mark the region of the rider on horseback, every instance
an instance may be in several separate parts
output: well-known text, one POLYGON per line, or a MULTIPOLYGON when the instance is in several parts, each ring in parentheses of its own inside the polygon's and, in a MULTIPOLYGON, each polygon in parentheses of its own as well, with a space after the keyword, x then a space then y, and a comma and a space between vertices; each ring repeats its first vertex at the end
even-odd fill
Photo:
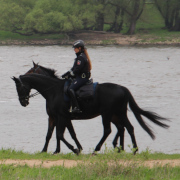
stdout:
POLYGON ((91 61, 88 54, 83 41, 82 40, 78 40, 74 42, 73 47, 77 57, 75 59, 73 67, 69 71, 62 75, 62 78, 68 78, 72 77, 73 79, 73 80, 67 91, 67 92, 70 96, 72 100, 72 113, 81 113, 75 94, 76 89, 77 90, 87 82, 88 82, 89 79, 91 75, 91 72, 90 72, 92 68, 91 61))

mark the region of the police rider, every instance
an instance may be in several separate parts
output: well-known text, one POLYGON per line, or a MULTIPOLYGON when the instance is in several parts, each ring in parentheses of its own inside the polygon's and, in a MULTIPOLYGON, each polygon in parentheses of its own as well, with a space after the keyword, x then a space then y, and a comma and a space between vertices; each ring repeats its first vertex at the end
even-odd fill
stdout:
POLYGON ((62 75, 62 78, 67 78, 72 77, 73 79, 73 80, 68 89, 67 92, 70 96, 72 101, 72 113, 81 113, 81 111, 75 95, 75 91, 77 90, 88 81, 91 75, 91 72, 90 72, 92 68, 91 61, 86 48, 85 47, 84 43, 82 40, 78 40, 74 42, 73 47, 77 57, 75 58, 73 67, 69 71, 62 75))

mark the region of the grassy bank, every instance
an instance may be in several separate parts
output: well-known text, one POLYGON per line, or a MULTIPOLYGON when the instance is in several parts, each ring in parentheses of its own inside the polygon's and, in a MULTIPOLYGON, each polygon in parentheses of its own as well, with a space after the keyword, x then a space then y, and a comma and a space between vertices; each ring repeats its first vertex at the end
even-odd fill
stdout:
POLYGON ((79 180, 84 179, 90 180, 95 179, 135 179, 142 180, 164 179, 180 179, 180 166, 174 167, 167 165, 161 167, 156 165, 151 168, 142 164, 139 164, 139 162, 143 162, 147 160, 164 159, 180 159, 180 154, 170 154, 156 153, 152 153, 148 150, 140 153, 135 156, 130 153, 123 152, 119 153, 113 150, 106 150, 96 156, 92 156, 89 154, 81 154, 78 156, 74 155, 73 153, 65 154, 52 155, 47 153, 37 153, 31 154, 20 151, 10 150, 12 149, 5 150, 1 149, 0 152, 0 160, 13 159, 27 159, 31 160, 38 159, 42 161, 56 161, 61 159, 68 160, 78 160, 84 163, 78 163, 78 165, 71 168, 67 168, 64 166, 56 166, 48 168, 44 168, 40 166, 29 167, 28 165, 6 165, 4 164, 0 165, 0 179, 64 179, 75 179, 79 180), (123 161, 123 164, 120 164, 119 161, 123 161))
POLYGON ((104 160, 104 158, 107 160, 113 160, 111 159, 118 160, 155 160, 159 159, 160 160, 167 159, 171 160, 172 159, 180 159, 180 154, 166 154, 158 152, 154 153, 153 154, 150 150, 142 151, 141 153, 137 153, 134 157, 133 153, 121 152, 123 153, 117 153, 117 150, 111 149, 107 149, 103 152, 99 153, 97 156, 93 156, 92 158, 91 154, 84 154, 82 153, 78 156, 73 153, 63 154, 62 153, 55 155, 53 155, 49 153, 39 153, 41 152, 34 153, 32 154, 21 151, 18 151, 10 149, 1 149, 0 152, 0 160, 5 159, 24 159, 51 160, 67 159, 70 160, 80 160, 87 161, 92 160, 96 161, 100 160, 104 160))
POLYGON ((97 179, 99 180, 103 179, 108 180, 127 180, 131 179, 140 180, 161 180, 159 179, 166 180, 179 180, 180 178, 180 167, 174 167, 174 168, 166 166, 167 167, 157 167, 150 169, 146 167, 138 167, 135 165, 127 167, 122 166, 118 165, 110 166, 104 163, 100 163, 96 162, 98 163, 91 164, 87 166, 81 165, 69 169, 62 167, 52 167, 48 169, 44 168, 39 168, 35 167, 31 168, 27 166, 17 166, 15 167, 11 165, 0 165, 0 179, 4 179, 4 180, 8 179, 15 180, 20 179, 28 180, 33 179, 54 180, 58 179, 59 180, 93 180, 97 179))
POLYGON ((71 45, 74 40, 79 39, 83 39, 86 43, 88 45, 122 45, 176 45, 180 45, 180 32, 170 32, 166 29, 158 28, 140 28, 136 33, 136 34, 131 36, 123 34, 117 34, 105 32, 101 34, 98 32, 89 31, 76 33, 75 36, 71 37, 64 34, 44 35, 40 35, 24 36, 10 32, 0 31, 0 45, 71 45))
POLYGON ((0 41, 16 40, 23 41, 39 40, 43 40, 48 39, 55 40, 59 39, 60 40, 66 37, 63 36, 65 35, 59 34, 49 34, 43 35, 35 34, 31 36, 20 35, 20 34, 15 33, 7 31, 0 31, 0 41))

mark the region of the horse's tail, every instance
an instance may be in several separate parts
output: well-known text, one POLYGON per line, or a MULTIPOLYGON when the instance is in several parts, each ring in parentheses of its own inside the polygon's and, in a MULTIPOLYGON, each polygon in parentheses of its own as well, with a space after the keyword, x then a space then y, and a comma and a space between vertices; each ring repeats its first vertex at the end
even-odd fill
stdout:
POLYGON ((129 106, 130 108, 133 112, 135 116, 139 123, 146 132, 150 135, 152 139, 155 139, 155 136, 153 132, 144 121, 142 117, 140 116, 142 115, 146 117, 146 118, 150 120, 154 123, 164 128, 168 128, 169 126, 159 121, 166 120, 167 120, 166 118, 162 117, 155 113, 154 112, 146 111, 140 108, 135 101, 135 100, 129 90, 128 89, 129 95, 129 106))

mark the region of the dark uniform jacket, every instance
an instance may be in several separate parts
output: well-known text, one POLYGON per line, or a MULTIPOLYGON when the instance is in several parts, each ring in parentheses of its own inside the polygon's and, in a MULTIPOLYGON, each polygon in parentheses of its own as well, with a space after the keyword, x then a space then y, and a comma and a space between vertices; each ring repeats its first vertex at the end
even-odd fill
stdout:
POLYGON ((87 75, 89 72, 90 74, 89 69, 89 65, 86 55, 82 52, 80 52, 76 54, 77 58, 76 56, 73 67, 72 66, 71 70, 75 76, 81 76, 83 73, 87 75))

